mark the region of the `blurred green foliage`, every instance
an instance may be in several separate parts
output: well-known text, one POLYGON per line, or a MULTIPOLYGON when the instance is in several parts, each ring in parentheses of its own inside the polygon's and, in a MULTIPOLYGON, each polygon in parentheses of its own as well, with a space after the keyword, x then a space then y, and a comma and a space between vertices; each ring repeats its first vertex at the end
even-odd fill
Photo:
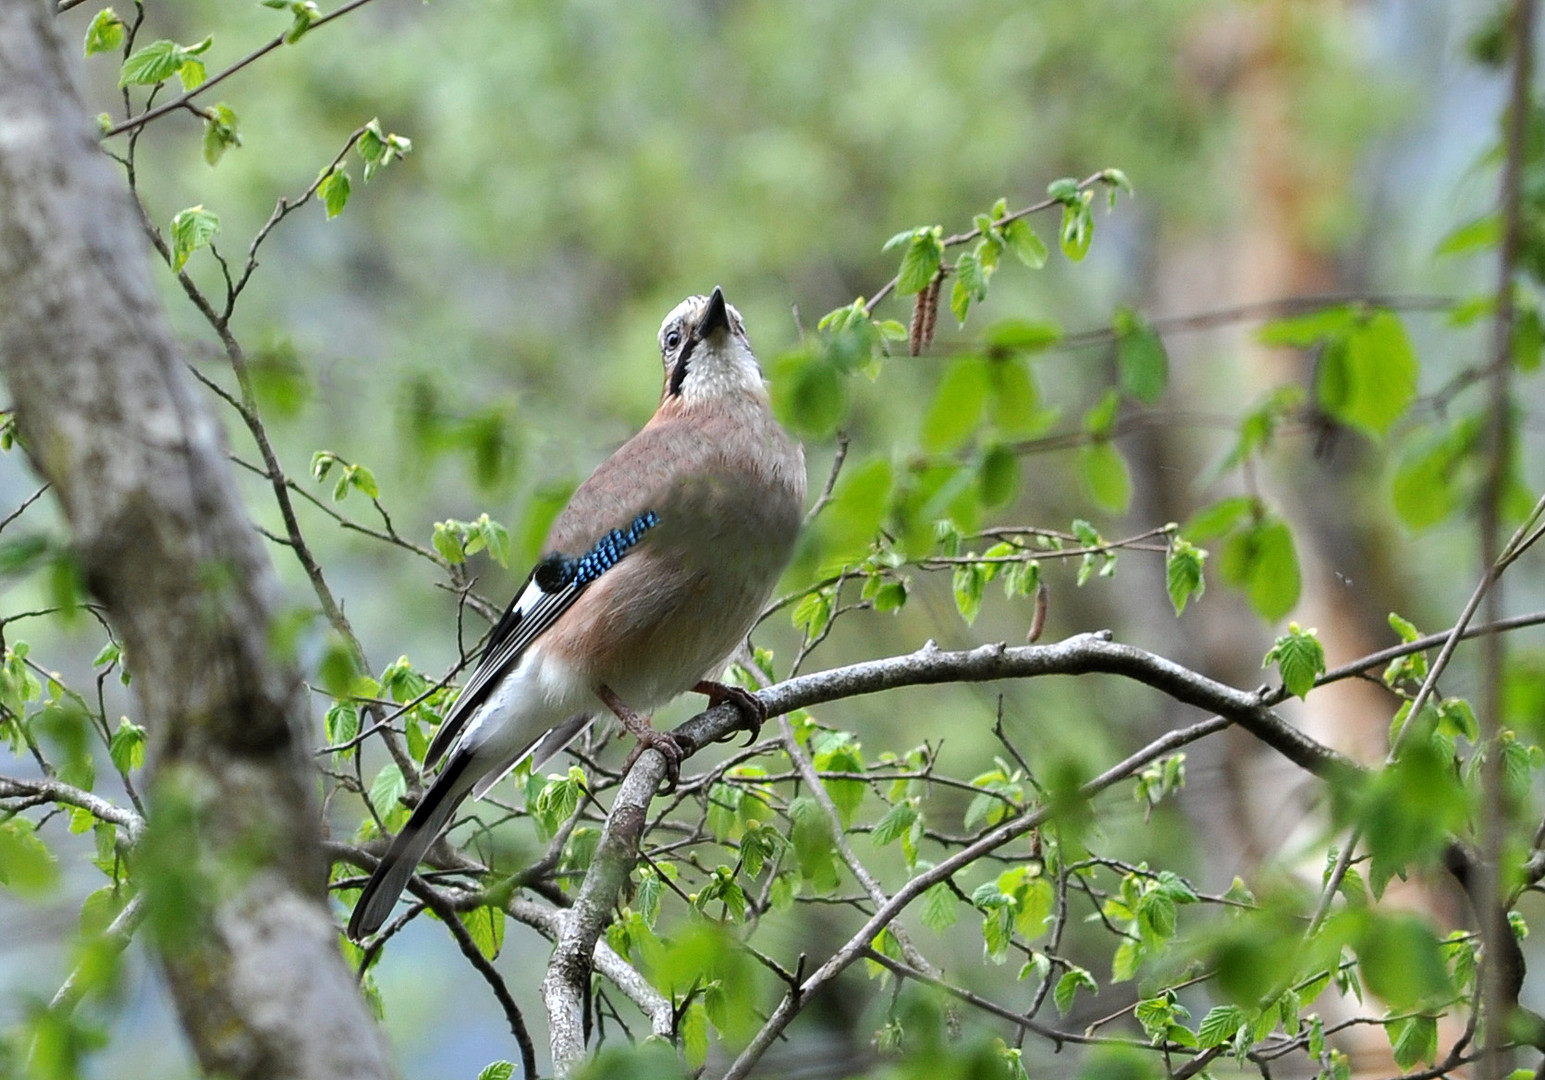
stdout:
MULTIPOLYGON (((143 27, 85 5, 60 21, 82 42, 92 111, 172 98, 281 33, 287 42, 201 99, 206 118, 174 110, 137 141, 136 189, 166 236, 170 267, 231 307, 265 429, 299 493, 303 528, 346 603, 363 649, 299 615, 275 651, 300 658, 330 697, 320 722, 337 834, 366 840, 401 826, 410 778, 358 734, 391 706, 411 763, 420 762, 451 693, 440 676, 482 630, 454 598, 474 586, 497 603, 533 557, 576 481, 654 408, 654 324, 681 297, 721 283, 748 319, 780 417, 806 440, 816 490, 836 455, 844 464, 784 583, 786 602, 759 633, 758 667, 774 678, 818 646, 820 665, 945 642, 1023 638, 1055 583, 1054 629, 1213 617, 1229 588, 1266 624, 1298 611, 1320 570, 1303 556, 1309 510, 1260 477, 1301 467, 1289 439, 1333 427, 1390 466, 1385 489, 1346 514, 1396 536, 1463 526, 1483 474, 1478 405, 1423 399, 1455 372, 1394 305, 1334 302, 1267 321, 1257 341, 1313 360, 1244 394, 1207 389, 1232 357, 1197 380, 1150 306, 1172 253, 1241 230, 1276 192, 1246 189, 1255 138, 1290 140, 1298 187, 1277 211, 1304 257, 1347 255, 1367 222, 1347 176, 1400 97, 1359 52, 1352 18, 1308 5, 1185 0, 1029 5, 1008 0, 883 4, 874 0, 373 4, 329 24, 305 2, 149 4, 143 27), (1185 459, 1186 494, 1152 520, 1154 472, 1128 438, 1166 409, 1184 417, 1225 410, 1210 472, 1185 459), (1283 114, 1260 130, 1255 104, 1274 91, 1283 114)), ((1438 1055, 1435 1014, 1474 999, 1475 939, 1378 906, 1390 881, 1435 864, 1479 804, 1475 715, 1462 697, 1433 702, 1388 768, 1332 788, 1313 844, 1341 910, 1316 927, 1313 896, 1273 878, 1206 891, 1208 809, 1185 823, 1186 756, 1169 755, 1136 775, 1134 798, 1086 798, 1081 785, 1164 721, 1157 706, 1122 689, 1033 687, 835 708, 789 718, 821 786, 792 787, 779 755, 732 767, 707 789, 691 858, 664 849, 638 870, 607 940, 676 1005, 678 1046, 691 1066, 750 1039, 784 978, 740 944, 763 924, 780 961, 838 938, 816 910, 856 886, 836 844, 840 828, 894 887, 988 830, 1044 807, 1054 816, 1006 866, 977 865, 924 891, 914 933, 959 981, 1091 1023, 1118 996, 1133 1007, 1122 1037, 1179 1053, 1290 1041, 1322 1075, 1343 1076, 1348 1058, 1327 1042, 1319 995, 1380 995, 1391 1053, 1403 1069, 1438 1055), (1334 878, 1336 828, 1357 827, 1368 857, 1334 878)), ((208 890, 233 887, 249 867, 201 863, 197 793, 162 787, 129 874, 113 826, 76 807, 69 831, 96 831, 82 939, 88 951, 136 887, 158 943, 198 932, 208 890)), ((1022 1077, 1047 1044, 1012 1049, 985 1020, 957 1035, 957 1009, 870 957, 868 978, 895 986, 827 1019, 858 1071, 893 1077, 1022 1077)), ((5 737, 85 789, 108 780, 134 799, 149 718, 122 720, 27 665, 28 645, 10 636, 0 680, 5 737)), ((490 867, 513 873, 589 804, 600 775, 579 763, 548 776, 518 773, 514 826, 461 832, 490 867)), ((29 1006, 4 1054, 41 1076, 74 1077, 97 1032, 67 1011, 29 1006)), ((1536 658, 1508 672, 1507 796, 1531 814, 1545 681, 1536 658)), ((1286 691, 1310 702, 1327 660, 1316 633, 1293 623, 1272 647, 1226 627, 1247 680, 1264 652, 1286 691)), ((0 881, 21 897, 53 895, 62 877, 52 841, 21 815, 0 822, 0 881)), ((53 607, 74 610, 83 592, 64 544, 45 531, 0 539, 0 573, 51 582, 53 607)), ((677 1053, 647 1039, 635 1053, 607 1047, 587 1077, 683 1076, 677 1053)), ((416 1033, 392 999, 392 960, 343 946, 389 1026, 416 1033)), ((161 275, 173 315, 213 382, 234 385, 175 280, 161 275)), ((1089 1077, 1158 1076, 1158 1054, 1110 1044, 1080 1059, 1089 1077)), ((461 919, 485 958, 515 946, 500 907, 486 902, 461 919)), ((1499 231, 1485 218, 1455 221, 1444 255, 1490 253, 1499 231)), ((1513 349, 1520 374, 1538 368, 1541 320, 1527 291, 1513 349)), ((595 821, 568 834, 557 889, 591 863, 595 821)), ((431 1050, 469 1074, 509 1048, 487 1043, 431 1050)), ((1427 669, 1412 656, 1384 676, 1406 710, 1427 669)), ((1452 341, 1490 314, 1483 295, 1449 303, 1452 341)), ((283 532, 265 481, 244 479, 256 519, 283 532)), ((1515 447, 1508 512, 1527 509, 1527 456, 1515 447)), ((85 952, 94 991, 118 984, 113 960, 85 952)), ((296 605, 312 604, 300 567, 276 548, 296 605)), ((236 455, 255 462, 252 440, 227 411, 236 455)), ((536 960, 506 971, 531 1003, 536 960)), ((123 662, 110 643, 95 659, 100 684, 123 662)), ((903 947, 888 929, 870 947, 897 963, 903 947)))

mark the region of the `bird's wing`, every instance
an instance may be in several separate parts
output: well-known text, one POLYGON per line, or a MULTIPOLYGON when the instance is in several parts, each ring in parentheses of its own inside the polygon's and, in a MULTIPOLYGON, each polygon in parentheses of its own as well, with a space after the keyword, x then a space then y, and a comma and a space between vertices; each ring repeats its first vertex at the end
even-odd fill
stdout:
POLYGON ((553 553, 536 566, 494 628, 480 660, 432 740, 425 756, 425 768, 432 767, 458 738, 470 718, 498 684, 517 665, 522 655, 578 598, 588 586, 625 556, 660 519, 648 510, 636 516, 626 528, 615 528, 599 538, 585 555, 574 557, 553 553))

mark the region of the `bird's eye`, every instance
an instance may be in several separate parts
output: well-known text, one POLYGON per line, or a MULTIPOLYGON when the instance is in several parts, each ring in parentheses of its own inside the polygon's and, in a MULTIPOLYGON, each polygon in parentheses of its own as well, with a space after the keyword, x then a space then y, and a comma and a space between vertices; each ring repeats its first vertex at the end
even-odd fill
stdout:
POLYGON ((680 345, 682 338, 681 332, 673 329, 666 334, 665 339, 666 348, 673 351, 680 345))

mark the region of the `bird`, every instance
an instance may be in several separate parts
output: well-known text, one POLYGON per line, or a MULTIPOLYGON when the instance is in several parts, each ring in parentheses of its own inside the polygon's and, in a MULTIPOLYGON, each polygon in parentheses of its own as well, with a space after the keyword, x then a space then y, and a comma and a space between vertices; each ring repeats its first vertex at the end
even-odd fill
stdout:
POLYGON ((716 286, 710 295, 688 296, 664 318, 658 337, 665 382, 655 415, 579 486, 550 529, 543 555, 492 630, 483 653, 427 748, 425 769, 444 762, 366 883, 351 915, 347 935, 357 941, 379 930, 421 861, 468 795, 480 798, 524 759, 537 769, 602 715, 612 713, 638 741, 632 756, 652 747, 667 758, 667 783, 673 785, 684 749, 670 734, 653 728, 648 713, 689 690, 736 705, 753 736, 767 714, 754 694, 713 680, 748 634, 792 554, 804 513, 806 478, 803 449, 775 420, 763 374, 739 313, 716 286))

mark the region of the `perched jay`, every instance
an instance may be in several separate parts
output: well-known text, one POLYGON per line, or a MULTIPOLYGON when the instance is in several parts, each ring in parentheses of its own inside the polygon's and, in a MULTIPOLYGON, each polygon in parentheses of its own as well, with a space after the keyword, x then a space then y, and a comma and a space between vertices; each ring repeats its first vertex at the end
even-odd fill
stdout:
POLYGON ((647 713, 689 690, 705 693, 712 704, 733 700, 754 726, 766 716, 754 695, 710 680, 747 634, 790 556, 803 511, 806 483, 802 448, 777 424, 741 318, 717 287, 709 297, 689 296, 667 316, 658 334, 666 384, 655 416, 580 486, 551 529, 543 557, 493 630, 485 651, 427 750, 426 769, 443 758, 443 766, 365 886, 347 930, 354 940, 379 929, 420 861, 469 793, 479 797, 528 756, 536 768, 581 733, 598 713, 609 710, 645 746, 661 751, 673 777, 683 752, 672 737, 653 728, 647 713))

